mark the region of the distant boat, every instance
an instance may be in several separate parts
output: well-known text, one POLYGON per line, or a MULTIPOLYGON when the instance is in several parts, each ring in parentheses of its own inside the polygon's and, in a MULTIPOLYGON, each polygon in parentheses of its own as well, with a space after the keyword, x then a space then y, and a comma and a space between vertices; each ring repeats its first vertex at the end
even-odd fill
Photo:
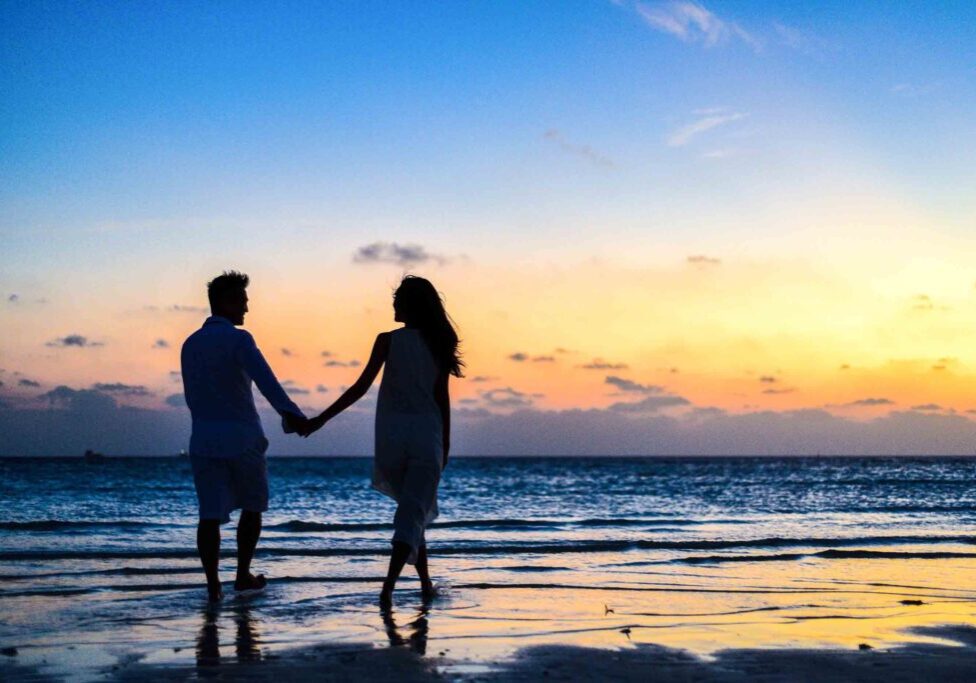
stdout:
POLYGON ((84 452, 83 458, 87 462, 99 462, 104 460, 105 458, 104 454, 89 449, 84 452))

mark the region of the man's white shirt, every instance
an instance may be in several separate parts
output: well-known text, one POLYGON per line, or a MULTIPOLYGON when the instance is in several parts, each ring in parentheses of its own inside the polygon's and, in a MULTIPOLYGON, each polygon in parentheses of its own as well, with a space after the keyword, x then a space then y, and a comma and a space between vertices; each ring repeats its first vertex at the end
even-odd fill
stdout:
POLYGON ((192 429, 189 452, 191 456, 229 458, 252 452, 264 452, 268 445, 254 401, 252 381, 279 414, 289 413, 304 417, 300 409, 287 395, 258 348, 251 334, 234 326, 231 321, 220 316, 212 316, 184 342, 181 353, 181 363, 185 398, 192 415, 192 429))

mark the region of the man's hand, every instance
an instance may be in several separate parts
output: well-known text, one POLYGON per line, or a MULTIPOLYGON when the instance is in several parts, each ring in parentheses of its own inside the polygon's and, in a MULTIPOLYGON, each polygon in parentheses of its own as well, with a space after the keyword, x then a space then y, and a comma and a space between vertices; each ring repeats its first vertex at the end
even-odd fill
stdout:
POLYGON ((308 435, 312 431, 309 427, 309 420, 301 416, 290 413, 283 413, 283 419, 287 429, 298 434, 303 437, 308 435))

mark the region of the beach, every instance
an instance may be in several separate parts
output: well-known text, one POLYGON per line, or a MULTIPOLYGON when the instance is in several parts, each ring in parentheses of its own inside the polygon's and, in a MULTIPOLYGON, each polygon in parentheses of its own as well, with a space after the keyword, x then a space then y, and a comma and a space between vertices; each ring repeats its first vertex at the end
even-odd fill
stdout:
MULTIPOLYGON (((970 680, 976 668, 976 554, 974 543, 974 464, 964 459, 709 459, 611 458, 458 459, 444 478, 440 517, 429 532, 431 567, 442 593, 425 605, 409 567, 386 616, 375 604, 385 564, 392 505, 367 487, 368 459, 273 459, 273 500, 254 566, 272 579, 263 594, 227 597, 217 608, 207 606, 193 547, 193 498, 182 459, 121 459, 98 465, 3 459, 5 515, 0 528, 0 674, 6 680, 306 680, 970 680)), ((223 575, 232 578, 233 524, 225 529, 223 575)))

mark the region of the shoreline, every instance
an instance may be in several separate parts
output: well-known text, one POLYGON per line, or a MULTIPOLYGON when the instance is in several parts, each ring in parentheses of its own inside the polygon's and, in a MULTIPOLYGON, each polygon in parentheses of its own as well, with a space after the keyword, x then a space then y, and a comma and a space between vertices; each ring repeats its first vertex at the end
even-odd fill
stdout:
MULTIPOLYGON (((812 648, 734 648, 719 650, 708 656, 654 643, 633 643, 612 649, 566 645, 529 645, 508 656, 485 660, 452 656, 444 650, 426 654, 409 638, 385 648, 363 643, 309 645, 275 651, 237 649, 235 655, 219 657, 198 647, 196 665, 147 663, 138 654, 97 672, 97 679, 132 683, 193 680, 201 678, 254 681, 400 681, 406 683, 433 681, 485 682, 574 681, 712 681, 724 683, 818 681, 882 681, 892 683, 938 680, 942 683, 970 681, 976 668, 976 626, 950 624, 913 630, 917 634, 942 642, 908 642, 884 649, 812 648)), ((5 657, 0 670, 5 680, 58 680, 27 666, 11 666, 15 657, 5 657)))

